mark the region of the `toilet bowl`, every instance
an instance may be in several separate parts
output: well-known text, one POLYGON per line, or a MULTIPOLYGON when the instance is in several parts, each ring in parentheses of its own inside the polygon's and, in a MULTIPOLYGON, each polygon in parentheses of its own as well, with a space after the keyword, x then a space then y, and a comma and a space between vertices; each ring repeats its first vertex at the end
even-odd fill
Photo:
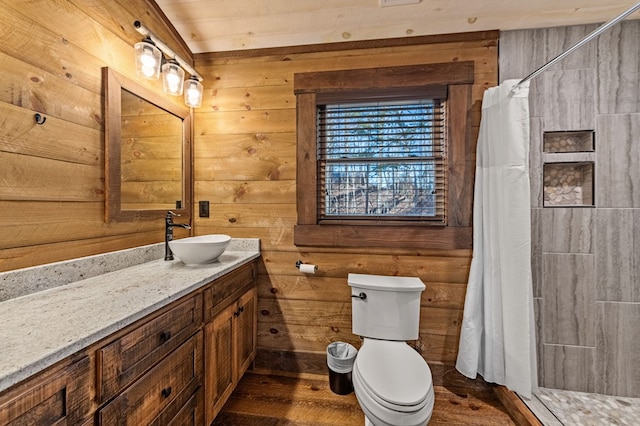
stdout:
POLYGON ((356 397, 367 419, 366 424, 376 426, 422 426, 427 424, 431 417, 434 403, 434 393, 430 369, 424 359, 404 341, 390 341, 371 339, 365 339, 353 365, 353 385, 356 397))

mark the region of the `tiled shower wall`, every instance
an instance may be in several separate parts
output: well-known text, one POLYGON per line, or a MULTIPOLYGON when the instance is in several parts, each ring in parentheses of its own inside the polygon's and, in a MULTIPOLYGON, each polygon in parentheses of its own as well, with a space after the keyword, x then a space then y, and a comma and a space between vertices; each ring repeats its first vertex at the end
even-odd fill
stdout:
MULTIPOLYGON (((624 396, 640 397, 640 369, 637 362, 640 355, 640 42, 640 20, 621 22, 530 82, 531 137, 530 164, 532 220, 532 261, 537 327, 539 383, 545 387, 624 396), (595 153, 591 156, 595 162, 595 207, 543 207, 543 132, 595 130, 595 153)), ((598 26, 588 25, 502 32, 500 39, 500 80, 524 77, 571 46, 598 26)))

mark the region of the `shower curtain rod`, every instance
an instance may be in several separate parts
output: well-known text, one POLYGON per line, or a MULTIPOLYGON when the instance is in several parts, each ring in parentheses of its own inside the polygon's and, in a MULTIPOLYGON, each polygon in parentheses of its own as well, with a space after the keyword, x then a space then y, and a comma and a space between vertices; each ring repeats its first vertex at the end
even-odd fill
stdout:
POLYGON ((578 42, 568 49, 517 83, 511 90, 512 94, 521 85, 537 76, 544 71, 576 50, 625 18, 640 8, 640 1, 633 6, 618 16, 608 22, 597 28, 578 42))

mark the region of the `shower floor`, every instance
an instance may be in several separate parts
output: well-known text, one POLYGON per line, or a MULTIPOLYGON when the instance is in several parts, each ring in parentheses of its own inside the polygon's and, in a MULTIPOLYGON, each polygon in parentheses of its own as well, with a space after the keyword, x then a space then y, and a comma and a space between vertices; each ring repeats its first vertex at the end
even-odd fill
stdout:
POLYGON ((596 426, 609 425, 624 425, 635 426, 640 425, 640 398, 628 398, 589 393, 543 388, 539 388, 531 400, 522 399, 545 426, 570 425, 596 426))

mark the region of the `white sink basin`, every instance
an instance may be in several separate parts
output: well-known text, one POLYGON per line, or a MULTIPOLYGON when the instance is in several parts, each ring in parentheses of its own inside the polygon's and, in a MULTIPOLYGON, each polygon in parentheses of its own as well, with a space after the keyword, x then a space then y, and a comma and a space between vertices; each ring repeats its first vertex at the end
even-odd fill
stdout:
POLYGON ((231 236, 220 234, 205 235, 185 238, 169 241, 169 246, 174 255, 187 265, 197 265, 210 263, 216 260, 225 250, 231 240, 231 236))

